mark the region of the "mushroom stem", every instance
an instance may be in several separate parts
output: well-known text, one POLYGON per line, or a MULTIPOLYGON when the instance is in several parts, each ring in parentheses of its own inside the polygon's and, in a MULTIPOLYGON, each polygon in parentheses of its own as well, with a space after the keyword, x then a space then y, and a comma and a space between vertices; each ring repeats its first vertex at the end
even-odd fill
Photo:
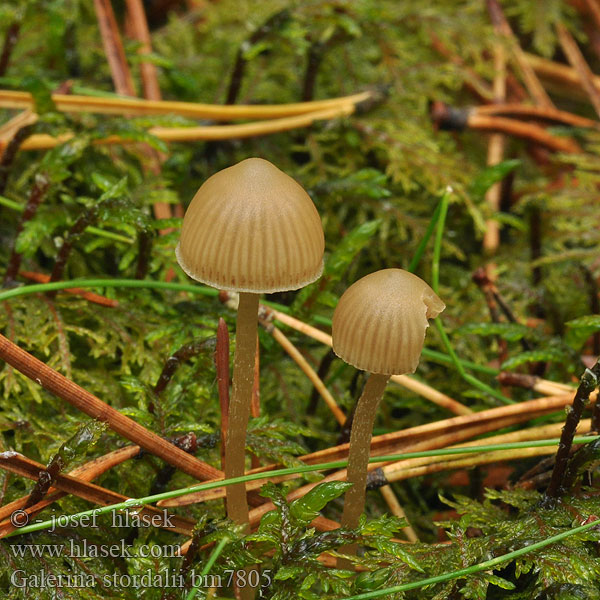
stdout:
MULTIPOLYGON (((257 332, 257 322, 259 295, 254 293, 240 292, 236 326, 236 343, 234 359, 232 396, 229 408, 229 421, 226 441, 224 474, 226 479, 243 476, 245 472, 245 459, 246 431, 249 418, 254 377, 254 368, 257 332)), ((236 524, 249 523, 248 508, 245 484, 241 483, 226 487, 227 516, 236 524)))
MULTIPOLYGON (((346 492, 341 523, 342 527, 351 528, 356 528, 365 505, 367 471, 370 452, 370 445, 376 412, 390 376, 386 374, 375 374, 371 373, 357 405, 353 420, 350 441, 347 474, 347 481, 354 485, 346 492)), ((349 545, 341 548, 341 551, 348 554, 355 554, 357 545, 349 545)), ((347 569, 350 563, 344 559, 339 559, 338 567, 347 569)))

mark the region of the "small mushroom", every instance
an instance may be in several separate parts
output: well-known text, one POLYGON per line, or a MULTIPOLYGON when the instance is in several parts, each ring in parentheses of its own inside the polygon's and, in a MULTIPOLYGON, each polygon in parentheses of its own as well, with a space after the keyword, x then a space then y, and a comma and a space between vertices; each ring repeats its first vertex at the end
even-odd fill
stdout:
MULTIPOLYGON (((176 253, 179 264, 191 278, 222 290, 239 292, 239 303, 237 316, 232 395, 229 411, 229 423, 225 449, 225 478, 244 476, 246 435, 252 391, 257 331, 259 294, 300 288, 320 278, 323 267, 324 236, 320 217, 310 197, 296 181, 269 162, 259 158, 250 158, 211 176, 198 190, 186 212, 176 253)), ((228 517, 238 524, 248 523, 248 507, 244 483, 226 487, 228 517)))
POLYGON ((370 374, 355 411, 351 432, 347 480, 355 485, 346 492, 341 526, 355 528, 364 509, 366 480, 372 432, 376 411, 390 375, 412 373, 417 368, 424 341, 429 318, 435 318, 446 306, 430 287, 420 278, 402 269, 386 269, 369 274, 352 285, 342 296, 334 312, 332 329, 333 351, 346 362, 370 374))

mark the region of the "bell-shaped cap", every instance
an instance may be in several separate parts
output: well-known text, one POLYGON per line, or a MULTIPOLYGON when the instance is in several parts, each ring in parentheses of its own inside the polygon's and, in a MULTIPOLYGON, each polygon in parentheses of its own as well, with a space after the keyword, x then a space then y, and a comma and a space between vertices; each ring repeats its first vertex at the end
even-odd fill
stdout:
POLYGON ((370 274, 355 282, 342 296, 334 312, 332 330, 333 350, 343 360, 359 369, 374 373, 393 375, 414 372, 417 368, 424 341, 429 318, 435 318, 446 306, 428 284, 417 276, 401 269, 385 269, 370 274))
POLYGON ((267 293, 301 288, 319 278, 323 269, 324 236, 320 217, 310 197, 296 181, 269 162, 259 158, 250 158, 214 174, 198 190, 186 212, 176 253, 180 266, 192 278, 222 290, 244 292, 267 293))

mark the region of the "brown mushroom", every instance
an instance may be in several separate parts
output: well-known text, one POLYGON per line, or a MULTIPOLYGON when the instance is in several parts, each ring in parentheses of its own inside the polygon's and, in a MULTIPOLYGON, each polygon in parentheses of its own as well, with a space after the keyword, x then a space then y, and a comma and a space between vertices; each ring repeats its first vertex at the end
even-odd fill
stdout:
POLYGON ((436 317, 445 307, 444 303, 422 279, 407 271, 399 269, 384 269, 368 275, 353 284, 342 296, 334 312, 332 329, 333 351, 346 362, 370 374, 355 411, 352 425, 347 473, 347 480, 355 485, 346 492, 341 526, 356 528, 365 503, 365 490, 371 438, 376 411, 390 375, 410 373, 416 371, 424 342, 428 319, 436 317))
MULTIPOLYGON (((253 372, 256 343, 259 294, 300 288, 320 277, 323 267, 324 237, 320 218, 310 197, 296 181, 267 161, 259 158, 250 158, 211 176, 199 189, 186 212, 176 253, 180 266, 192 278, 222 290, 239 292, 239 304, 237 317, 232 396, 229 411, 229 423, 225 451, 225 475, 227 479, 244 475, 246 435, 253 381, 253 372)), ((244 483, 226 487, 228 515, 235 523, 248 523, 248 507, 244 483)))

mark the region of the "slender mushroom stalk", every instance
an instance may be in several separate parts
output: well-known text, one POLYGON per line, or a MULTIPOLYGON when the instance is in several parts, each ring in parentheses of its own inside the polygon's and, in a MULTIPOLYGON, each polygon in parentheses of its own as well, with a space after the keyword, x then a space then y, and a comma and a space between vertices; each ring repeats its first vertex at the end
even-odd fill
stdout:
MULTIPOLYGON (((260 294, 297 289, 320 278, 323 267, 324 237, 320 218, 310 197, 298 183, 267 161, 257 158, 250 158, 211 176, 199 189, 185 214, 180 241, 176 252, 179 265, 192 278, 222 290, 239 292, 232 398, 230 403, 228 432, 225 447, 225 477, 230 478, 244 476, 246 435, 251 402, 257 334, 258 302, 260 294)), ((248 507, 244 483, 227 487, 227 514, 237 524, 248 524, 248 507)))
MULTIPOLYGON (((373 426, 377 409, 390 375, 413 373, 418 366, 429 318, 435 318, 446 306, 424 281, 409 272, 399 269, 385 269, 365 276, 350 287, 341 297, 333 316, 332 336, 334 352, 346 362, 362 370, 368 371, 370 375, 357 405, 352 425, 347 474, 347 480, 355 485, 346 493, 341 524, 345 527, 356 528, 365 505, 367 472, 373 426)), ((344 558, 337 562, 340 568, 349 568, 352 564, 344 558)), ((356 546, 348 546, 341 549, 346 553, 355 554, 356 546)))
MULTIPOLYGON (((236 324, 236 345, 234 359, 232 397, 229 410, 228 434, 226 438, 224 475, 226 479, 236 477, 245 472, 245 456, 246 430, 249 418, 251 405, 250 401, 254 380, 254 367, 257 332, 257 319, 259 299, 259 294, 241 292, 239 296, 239 303, 236 324), (243 435, 238 434, 243 431, 243 435)), ((230 519, 238 524, 247 523, 249 519, 245 485, 241 483, 226 487, 227 512, 230 519)))

